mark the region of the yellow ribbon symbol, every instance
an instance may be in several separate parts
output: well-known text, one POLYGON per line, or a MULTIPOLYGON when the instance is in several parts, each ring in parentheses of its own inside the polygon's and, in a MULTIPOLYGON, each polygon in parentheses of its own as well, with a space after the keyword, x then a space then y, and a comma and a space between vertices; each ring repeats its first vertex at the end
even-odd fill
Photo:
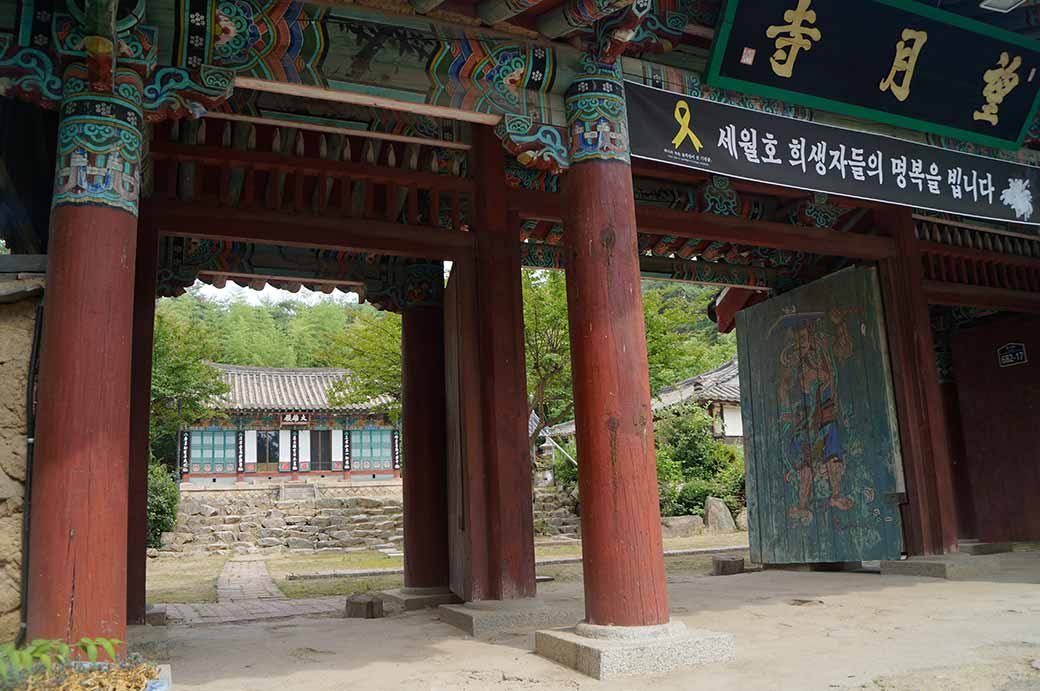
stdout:
POLYGON ((672 141, 674 149, 678 149, 685 139, 689 138, 697 153, 702 149, 703 144, 689 126, 691 118, 690 109, 688 103, 684 100, 679 100, 676 104, 674 111, 674 118, 678 122, 680 127, 676 135, 672 141))

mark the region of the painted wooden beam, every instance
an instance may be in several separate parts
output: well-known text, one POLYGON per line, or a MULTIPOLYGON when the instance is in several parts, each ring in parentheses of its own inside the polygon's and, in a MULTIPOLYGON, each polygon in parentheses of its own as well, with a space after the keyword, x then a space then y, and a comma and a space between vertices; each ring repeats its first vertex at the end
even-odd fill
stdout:
POLYGON ((419 14, 425 14, 438 8, 445 0, 410 0, 410 3, 413 9, 419 14))
POLYGON ((505 21, 524 12, 524 11, 539 4, 544 0, 482 0, 477 9, 477 13, 486 24, 493 25, 505 21))
POLYGON ((716 301, 715 310, 718 333, 729 333, 735 326, 736 313, 748 306, 757 294, 755 291, 743 288, 732 287, 725 290, 723 295, 716 301))
POLYGON ((536 26, 539 32, 549 38, 557 39, 578 29, 590 27, 600 20, 632 4, 634 0, 565 0, 563 4, 538 18, 536 26))
POLYGON ((474 239, 470 233, 419 225, 409 226, 370 219, 325 218, 293 213, 245 209, 179 201, 146 200, 141 203, 141 216, 156 224, 161 234, 209 239, 267 243, 289 246, 376 252, 382 254, 446 260, 469 255, 473 251, 474 239))
MULTIPOLYGON (((648 206, 636 206, 637 225, 640 232, 726 242, 788 250, 874 260, 892 256, 895 252, 895 244, 891 238, 877 236, 859 235, 765 221, 753 221, 738 217, 727 217, 697 212, 691 212, 648 206)), ((510 190, 509 207, 525 218, 560 222, 562 218, 562 200, 552 193, 510 190)))

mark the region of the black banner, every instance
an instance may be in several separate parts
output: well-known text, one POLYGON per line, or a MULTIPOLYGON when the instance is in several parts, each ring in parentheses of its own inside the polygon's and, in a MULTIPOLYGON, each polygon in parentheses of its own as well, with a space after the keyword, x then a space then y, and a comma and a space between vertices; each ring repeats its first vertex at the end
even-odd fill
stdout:
POLYGON ((713 85, 994 146, 1018 147, 1034 119, 1040 93, 1040 50, 1033 39, 914 2, 902 0, 729 0, 714 45, 708 80, 713 85))
POLYGON ((352 469, 351 456, 351 438, 349 430, 343 430, 343 471, 349 471, 352 469))
POLYGON ((245 473, 245 431, 240 430, 236 432, 236 469, 238 473, 245 473))
POLYGON ((290 430, 290 468, 291 472, 299 472, 299 430, 290 430))
POLYGON ((1040 216, 1034 208, 1034 196, 1040 188, 1040 168, 954 151, 884 136, 802 121, 708 101, 628 82, 626 92, 632 156, 748 180, 985 219, 1040 225, 1040 216))
POLYGON ((400 445, 399 434, 398 430, 394 430, 392 433, 392 465, 394 471, 399 471, 401 468, 400 445))
POLYGON ((188 474, 190 471, 190 453, 191 449, 190 436, 190 432, 186 431, 182 431, 180 441, 180 470, 181 474, 188 474))

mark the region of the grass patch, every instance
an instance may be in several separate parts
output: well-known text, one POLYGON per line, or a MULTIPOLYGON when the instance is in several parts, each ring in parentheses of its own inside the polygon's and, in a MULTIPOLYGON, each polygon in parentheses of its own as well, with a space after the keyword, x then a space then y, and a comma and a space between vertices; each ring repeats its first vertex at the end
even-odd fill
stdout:
MULTIPOLYGON (((681 538, 664 538, 664 550, 695 549, 742 546, 748 546, 748 534, 744 532, 737 533, 707 534, 681 538)), ((582 555, 580 541, 573 544, 549 545, 542 545, 536 544, 535 549, 536 558, 576 557, 582 555)))
POLYGON ((151 604, 162 603, 211 603, 217 601, 216 585, 217 579, 227 560, 227 556, 211 555, 153 559, 148 561, 146 569, 146 601, 151 604))
POLYGON ((346 553, 288 554, 274 556, 267 560, 268 571, 274 580, 284 579, 290 574, 311 574, 334 571, 379 569, 386 568, 402 568, 403 562, 402 557, 389 557, 377 551, 366 551, 362 552, 346 553))
POLYGON ((403 575, 389 575, 387 576, 331 578, 300 580, 284 580, 275 579, 276 584, 285 596, 292 599, 332 596, 345 596, 352 593, 384 590, 403 587, 403 575))

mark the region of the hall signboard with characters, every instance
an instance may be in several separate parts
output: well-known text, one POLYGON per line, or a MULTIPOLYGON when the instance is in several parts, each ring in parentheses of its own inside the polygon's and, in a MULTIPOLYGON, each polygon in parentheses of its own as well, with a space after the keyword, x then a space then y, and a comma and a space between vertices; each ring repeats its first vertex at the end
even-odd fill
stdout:
POLYGON ((1040 48, 1033 39, 916 2, 904 0, 728 0, 714 43, 708 78, 709 84, 857 117, 1004 148, 1019 148, 1034 120, 1040 95, 1040 48))
POLYGON ((887 136, 782 117, 628 82, 625 86, 629 121, 641 125, 630 129, 632 157, 667 163, 747 180, 972 217, 1040 226, 1040 168, 936 147, 887 136))
POLYGON ((737 313, 737 327, 746 461, 751 560, 766 564, 840 562, 899 558, 902 550, 902 531, 899 504, 905 495, 897 425, 878 280, 874 268, 854 268, 839 272, 737 313))

